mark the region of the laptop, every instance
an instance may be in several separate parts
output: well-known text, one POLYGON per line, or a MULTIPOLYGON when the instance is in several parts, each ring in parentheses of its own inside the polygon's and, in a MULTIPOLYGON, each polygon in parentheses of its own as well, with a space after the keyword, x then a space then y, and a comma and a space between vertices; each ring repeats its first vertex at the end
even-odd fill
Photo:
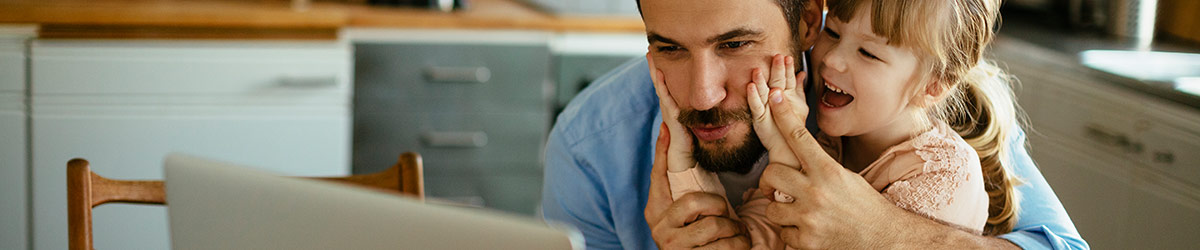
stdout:
POLYGON ((180 250, 203 249, 584 249, 583 237, 577 231, 549 226, 533 219, 472 208, 425 204, 417 200, 363 188, 323 181, 281 176, 241 166, 180 154, 170 154, 165 160, 166 199, 172 248, 180 250))

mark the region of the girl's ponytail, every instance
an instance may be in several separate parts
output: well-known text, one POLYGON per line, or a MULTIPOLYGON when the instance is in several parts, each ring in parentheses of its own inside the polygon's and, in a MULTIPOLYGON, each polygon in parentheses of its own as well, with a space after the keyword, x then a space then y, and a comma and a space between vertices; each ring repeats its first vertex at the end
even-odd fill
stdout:
POLYGON ((984 230, 984 235, 998 235, 1010 232, 1016 224, 1018 196, 1014 187, 1020 182, 1012 175, 1008 146, 1017 125, 1017 110, 1009 83, 1011 78, 1000 69, 988 61, 981 61, 961 78, 957 97, 950 100, 949 112, 945 112, 947 121, 977 152, 980 158, 985 184, 985 189, 989 196, 988 220, 984 230))

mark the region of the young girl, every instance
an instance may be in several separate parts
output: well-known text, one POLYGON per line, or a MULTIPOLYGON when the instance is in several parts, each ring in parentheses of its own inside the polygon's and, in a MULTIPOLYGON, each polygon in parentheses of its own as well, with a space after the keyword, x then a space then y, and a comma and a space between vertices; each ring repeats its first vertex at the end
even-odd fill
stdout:
MULTIPOLYGON (((1016 122, 1016 108, 1005 76, 1000 70, 983 59, 983 52, 994 36, 992 29, 998 16, 999 0, 961 0, 939 1, 900 0, 830 0, 826 27, 813 50, 814 72, 813 86, 818 99, 818 124, 821 130, 816 139, 830 156, 849 170, 858 173, 881 194, 901 208, 978 234, 997 235, 1011 231, 1016 219, 1016 194, 1013 187, 1016 182, 1009 174, 1005 145, 1016 122)), ((775 56, 769 79, 757 72, 753 83, 748 86, 747 100, 754 117, 755 130, 768 150, 770 162, 793 166, 800 165, 771 119, 767 103, 770 89, 782 89, 784 94, 802 113, 794 115, 804 118, 808 110, 794 78, 793 59, 775 56)), ((673 198, 692 191, 725 194, 714 174, 692 166, 690 162, 668 153, 668 174, 673 198)), ((752 244, 761 248, 783 248, 777 235, 779 227, 765 220, 764 211, 769 198, 754 191, 736 213, 749 227, 752 244)), ((682 134, 672 123, 671 107, 664 107, 664 119, 672 133, 670 151, 687 145, 677 144, 675 134, 682 134)), ((776 192, 773 198, 780 202, 790 202, 790 196, 776 192)), ((662 88, 660 97, 670 97, 662 88)), ((656 88, 661 86, 656 75, 656 88)))

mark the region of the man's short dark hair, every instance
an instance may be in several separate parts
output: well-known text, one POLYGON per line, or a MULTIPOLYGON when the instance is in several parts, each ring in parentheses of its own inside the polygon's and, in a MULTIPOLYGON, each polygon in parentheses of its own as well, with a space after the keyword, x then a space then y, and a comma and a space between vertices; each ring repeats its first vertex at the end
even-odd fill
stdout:
MULTIPOLYGON (((788 26, 792 35, 792 41, 793 47, 797 47, 794 52, 797 57, 803 49, 798 48, 797 44, 801 42, 801 34, 806 27, 800 27, 800 23, 802 22, 802 17, 805 5, 808 4, 808 0, 774 0, 779 6, 785 19, 788 23, 788 26)), ((640 0, 635 0, 640 14, 641 13, 640 0)))

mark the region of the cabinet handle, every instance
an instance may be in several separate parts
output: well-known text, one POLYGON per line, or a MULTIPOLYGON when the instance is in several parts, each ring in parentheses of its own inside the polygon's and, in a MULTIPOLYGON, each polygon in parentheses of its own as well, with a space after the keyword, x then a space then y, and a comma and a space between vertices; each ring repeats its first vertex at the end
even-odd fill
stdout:
POLYGON ((279 86, 291 88, 313 88, 334 87, 338 85, 338 78, 335 76, 284 76, 279 78, 278 83, 279 86))
POLYGON ((450 83, 485 83, 489 81, 491 76, 490 68, 484 67, 447 67, 433 66, 425 69, 425 76, 429 82, 450 83))
POLYGON ((1140 153, 1144 150, 1144 146, 1142 143, 1133 141, 1127 136, 1119 132, 1108 130, 1097 124, 1089 124, 1085 126, 1085 132, 1092 138, 1102 143, 1120 148, 1130 153, 1140 153))
POLYGON ((433 147, 456 148, 480 148, 486 146, 488 139, 486 133, 481 131, 469 131, 465 132, 426 132, 422 134, 422 141, 428 146, 433 147))

